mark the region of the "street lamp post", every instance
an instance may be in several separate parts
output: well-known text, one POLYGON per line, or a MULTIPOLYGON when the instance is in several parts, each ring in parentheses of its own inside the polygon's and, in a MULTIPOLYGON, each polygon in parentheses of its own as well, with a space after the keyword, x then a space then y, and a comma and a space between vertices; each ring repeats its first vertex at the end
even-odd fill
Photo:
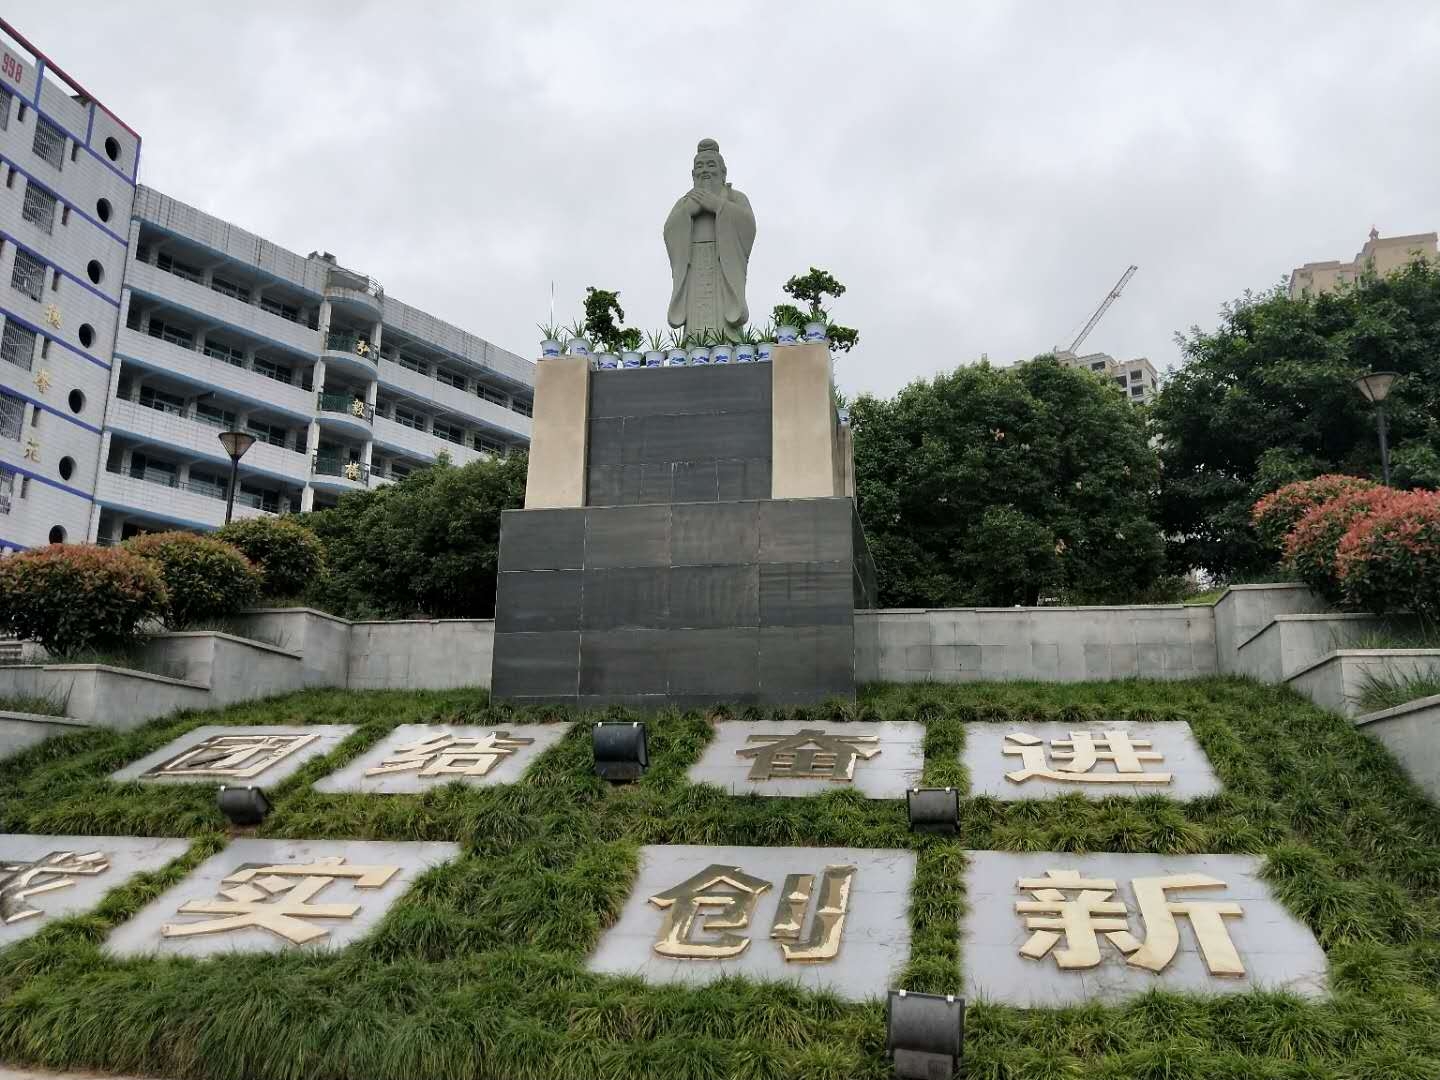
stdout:
POLYGON ((1353 380, 1354 384, 1366 399, 1376 405, 1377 424, 1381 458, 1383 484, 1390 486, 1390 467, 1389 463, 1386 418, 1384 402, 1398 373, 1386 371, 1361 376, 1353 380))
POLYGON ((228 493, 225 520, 227 525, 231 522, 238 479, 238 465, 240 460, 255 442, 255 437, 247 432, 241 431, 226 431, 219 434, 218 438, 231 460, 232 466, 228 493))

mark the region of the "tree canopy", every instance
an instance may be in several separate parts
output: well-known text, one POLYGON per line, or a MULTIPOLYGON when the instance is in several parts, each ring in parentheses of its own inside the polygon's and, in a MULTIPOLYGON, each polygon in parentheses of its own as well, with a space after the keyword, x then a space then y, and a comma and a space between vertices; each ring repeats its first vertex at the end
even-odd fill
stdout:
POLYGON ((527 461, 523 453, 500 459, 482 459, 458 468, 443 459, 391 486, 344 496, 336 507, 305 515, 303 522, 317 533, 325 545, 330 571, 314 600, 330 611, 353 617, 404 617, 421 614, 439 617, 491 617, 494 611, 501 510, 523 506, 527 461))
POLYGON ((1440 478, 1440 270, 1418 263, 1383 280, 1370 276, 1343 292, 1292 300, 1282 290, 1245 297, 1224 309, 1219 327, 1211 333, 1194 328, 1182 341, 1184 364, 1169 378, 1152 410, 1164 471, 1159 520, 1170 540, 1170 558, 1175 569, 1201 567, 1226 576, 1266 569, 1274 559, 1249 522, 1249 509, 1258 498, 1288 482, 1334 472, 1379 478, 1380 468, 1374 409, 1351 384, 1356 376, 1386 369, 1400 373, 1386 403, 1395 486, 1435 486, 1440 478))
POLYGON ((1153 520, 1153 495, 1158 479, 1158 460, 1148 441, 1142 414, 1111 385, 1088 372, 1064 368, 1048 355, 1004 371, 983 363, 910 384, 890 401, 861 396, 852 406, 859 508, 876 563, 882 606, 946 606, 1032 604, 1051 594, 1072 601, 1129 600, 1156 580, 1163 564, 1163 543, 1153 520))

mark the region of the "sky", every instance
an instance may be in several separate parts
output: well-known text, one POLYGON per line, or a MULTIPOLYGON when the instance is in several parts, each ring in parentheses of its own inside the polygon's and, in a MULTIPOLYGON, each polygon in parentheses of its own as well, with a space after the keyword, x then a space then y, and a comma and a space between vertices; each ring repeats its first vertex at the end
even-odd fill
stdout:
POLYGON ((1003 365, 1068 343, 1130 263, 1140 270, 1081 349, 1150 358, 1162 370, 1180 361, 1175 332, 1216 325, 1221 305, 1248 290, 1268 290, 1303 261, 1354 257, 1372 225, 1388 236, 1440 228, 1440 2, 1433 0, 1210 2, 797 2, 685 5, 651 2, 379 3, 251 0, 241 4, 68 1, 30 5, 6 18, 143 137, 140 181, 303 254, 319 248, 381 281, 389 293, 531 359, 555 289, 557 317, 573 321, 587 285, 619 290, 629 325, 663 330, 671 283, 660 229, 672 203, 686 192, 696 141, 717 138, 733 185, 748 195, 758 222, 747 291, 752 321, 764 321, 790 275, 823 266, 849 286, 831 316, 860 331, 860 346, 836 362, 843 391, 891 395, 908 382, 982 357, 1003 365))

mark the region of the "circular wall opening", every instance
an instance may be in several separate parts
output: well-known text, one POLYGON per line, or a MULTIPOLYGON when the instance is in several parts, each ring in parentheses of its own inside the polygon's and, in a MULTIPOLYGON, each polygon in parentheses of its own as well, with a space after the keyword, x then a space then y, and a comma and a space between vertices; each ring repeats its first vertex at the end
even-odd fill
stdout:
POLYGON ((103 222, 109 222, 112 212, 112 206, 108 199, 103 198, 97 199, 96 208, 96 212, 99 219, 103 222))
POLYGON ((67 536, 66 531, 62 526, 56 525, 49 531, 49 542, 52 544, 64 544, 67 536))
POLYGON ((95 333, 93 325, 86 323, 79 327, 78 334, 81 345, 87 348, 93 344, 95 333))
POLYGON ((86 401, 84 393, 78 389, 72 389, 69 394, 68 399, 68 403, 71 411, 78 414, 83 411, 86 401))
POLYGON ((59 471, 62 479, 69 480, 73 474, 75 469, 75 462, 73 458, 67 456, 61 459, 59 463, 59 471))
POLYGON ((92 283, 97 285, 102 281, 104 274, 104 270, 102 264, 97 260, 91 259, 87 265, 87 275, 92 283))
POLYGON ((120 145, 117 139, 112 136, 108 136, 104 142, 104 149, 107 156, 112 162, 118 160, 120 153, 120 145))

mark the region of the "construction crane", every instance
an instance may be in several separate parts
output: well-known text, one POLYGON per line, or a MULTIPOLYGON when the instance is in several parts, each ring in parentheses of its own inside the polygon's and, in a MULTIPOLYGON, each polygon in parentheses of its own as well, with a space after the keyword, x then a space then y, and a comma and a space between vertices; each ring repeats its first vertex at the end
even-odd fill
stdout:
POLYGON ((1138 269, 1137 265, 1130 265, 1091 316, 1082 329, 1066 350, 1056 349, 1057 354, 1063 352, 1074 355, 1110 307, 1118 298, 1138 269))

